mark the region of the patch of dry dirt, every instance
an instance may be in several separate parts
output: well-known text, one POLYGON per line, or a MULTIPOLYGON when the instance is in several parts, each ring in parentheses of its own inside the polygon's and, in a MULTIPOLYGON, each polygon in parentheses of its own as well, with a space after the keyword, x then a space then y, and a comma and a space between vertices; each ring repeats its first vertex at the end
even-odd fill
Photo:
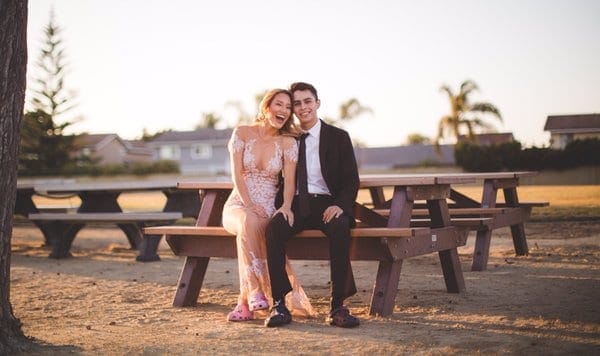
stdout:
POLYGON ((47 259, 49 251, 41 247, 41 233, 31 226, 21 225, 14 228, 11 279, 11 300, 15 314, 21 319, 24 332, 39 343, 32 354, 82 353, 87 354, 233 354, 291 353, 306 354, 334 353, 351 354, 494 354, 503 353, 526 354, 600 354, 600 224, 596 222, 528 223, 526 227, 530 249, 530 256, 515 257, 509 228, 494 232, 488 270, 481 272, 470 272, 474 235, 470 236, 467 245, 459 249, 467 290, 464 294, 450 294, 446 292, 437 254, 411 258, 404 262, 394 314, 387 318, 368 316, 368 307, 377 266, 376 262, 353 262, 359 293, 346 302, 363 323, 357 329, 345 330, 325 325, 324 319, 328 311, 329 269, 327 262, 292 261, 297 272, 320 316, 313 319, 296 318, 290 326, 274 329, 262 327, 266 313, 256 315, 257 320, 244 323, 229 323, 224 318, 236 302, 238 283, 235 260, 211 259, 198 306, 187 308, 174 308, 171 304, 183 259, 173 256, 164 242, 159 249, 163 261, 150 263, 135 262, 136 252, 129 249, 124 235, 117 229, 87 228, 81 231, 73 246, 74 257, 62 260, 47 259))

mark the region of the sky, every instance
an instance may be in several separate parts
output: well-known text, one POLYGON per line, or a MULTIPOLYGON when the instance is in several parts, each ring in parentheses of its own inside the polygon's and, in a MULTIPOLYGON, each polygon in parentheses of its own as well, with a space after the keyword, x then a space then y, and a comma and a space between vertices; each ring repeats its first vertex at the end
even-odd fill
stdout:
POLYGON ((203 113, 213 112, 225 117, 223 125, 234 126, 236 114, 227 103, 238 101, 250 113, 256 113, 255 95, 271 88, 284 87, 295 81, 309 82, 317 88, 321 100, 320 117, 338 117, 339 105, 352 97, 371 109, 344 126, 355 140, 372 147, 400 145, 413 133, 435 137, 439 120, 450 111, 447 95, 439 90, 443 84, 457 90, 466 79, 474 80, 481 89, 471 96, 471 100, 489 102, 499 109, 503 118, 502 123, 492 116, 484 118, 500 132, 510 132, 525 146, 548 146, 549 134, 543 130, 547 115, 600 113, 600 0, 413 0, 305 0, 301 1, 271 0, 169 0, 29 0, 28 37, 29 60, 28 77, 30 83, 36 72, 35 60, 39 55, 45 27, 53 7, 56 23, 61 27, 68 67, 64 85, 76 95, 77 108, 65 120, 80 118, 71 128, 71 132, 116 133, 124 139, 140 138, 144 130, 151 133, 169 129, 180 131, 193 130, 200 122, 203 113))

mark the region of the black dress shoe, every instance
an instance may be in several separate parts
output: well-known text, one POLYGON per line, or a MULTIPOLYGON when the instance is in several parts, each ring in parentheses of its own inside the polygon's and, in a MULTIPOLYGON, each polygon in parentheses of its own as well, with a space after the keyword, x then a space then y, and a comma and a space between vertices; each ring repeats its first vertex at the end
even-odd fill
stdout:
POLYGON ((270 327, 275 327, 283 325, 288 324, 292 321, 291 313, 287 308, 282 302, 276 302, 271 309, 270 314, 265 321, 265 326, 270 327))
POLYGON ((354 327, 359 326, 360 322, 359 319, 351 315, 349 311, 345 306, 341 306, 332 311, 330 315, 327 317, 327 321, 330 325, 335 326, 346 328, 350 328, 354 327))

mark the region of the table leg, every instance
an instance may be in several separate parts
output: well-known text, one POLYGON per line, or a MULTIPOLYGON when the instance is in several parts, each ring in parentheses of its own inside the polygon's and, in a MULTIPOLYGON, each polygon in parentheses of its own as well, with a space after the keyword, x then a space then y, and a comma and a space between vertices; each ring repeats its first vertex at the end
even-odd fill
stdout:
POLYGON ((86 191, 83 191, 78 194, 81 200, 81 204, 79 208, 78 207, 78 212, 122 212, 117 200, 121 192, 113 193, 115 192, 97 191, 90 192, 86 191))
MULTIPOLYGON (((178 286, 173 302, 173 306, 182 307, 196 305, 203 282, 210 257, 197 257, 187 256, 183 265, 179 279, 178 286)), ((223 206, 229 194, 230 190, 226 189, 221 189, 217 190, 209 190, 202 193, 202 201, 196 224, 196 226, 219 226, 221 221, 223 206)))
POLYGON ((192 306, 196 305, 203 282, 210 257, 194 257, 188 256, 185 260, 184 265, 179 278, 178 285, 173 304, 173 306, 179 307, 192 306))
MULTIPOLYGON (((460 293, 466 291, 465 282, 459 257, 456 246, 450 249, 439 251, 438 254, 447 290, 450 293, 460 293)), ((439 228, 451 226, 451 220, 446 200, 444 199, 437 199, 433 200, 427 200, 427 205, 430 215, 432 228, 439 228)))
POLYGON ((57 235, 53 237, 55 242, 51 253, 49 256, 50 258, 59 259, 69 257, 71 257, 70 249, 76 235, 86 224, 77 224, 58 222, 54 222, 56 227, 55 231, 57 235))
POLYGON ((31 213, 35 213, 39 212, 32 199, 35 192, 34 188, 29 188, 27 189, 18 189, 17 192, 14 211, 14 215, 21 215, 26 217, 31 213))
POLYGON ((60 227, 54 222, 43 222, 34 221, 33 223, 39 228, 43 235, 44 239, 44 246, 53 246, 55 243, 56 237, 60 235, 60 227))
POLYGON ((116 224, 126 235, 130 245, 130 249, 138 249, 143 240, 143 233, 141 227, 134 224, 116 224))
POLYGON ((438 253, 444 276, 446 286, 449 293, 460 293, 466 290, 464 278, 457 250, 457 248, 453 248, 448 250, 440 251, 438 253))
MULTIPOLYGON (((512 237, 516 255, 520 256, 524 256, 528 255, 528 247, 523 222, 510 226, 511 232, 512 237)), ((511 187, 503 189, 505 200, 507 206, 518 207, 519 203, 517 194, 516 187, 511 187)))
POLYGON ((163 210, 165 212, 181 212, 184 217, 190 217, 197 218, 199 213, 201 204, 200 193, 199 191, 172 189, 163 190, 163 194, 167 197, 167 201, 163 210))
POLYGON ((386 316, 392 314, 395 304, 395 299, 397 292, 401 270, 403 260, 396 261, 380 261, 372 296, 369 314, 374 315, 386 316))
MULTIPOLYGON (((486 269, 488 261, 491 242, 492 229, 487 228, 477 231, 471 271, 482 271, 486 269)), ((485 180, 483 190, 481 207, 488 208, 494 208, 496 204, 497 194, 497 188, 493 180, 485 180)))
POLYGON ((160 243, 162 235, 144 235, 144 236, 139 246, 139 254, 136 258, 136 261, 143 262, 147 262, 160 261, 159 255, 157 254, 158 246, 160 243))
POLYGON ((383 187, 371 187, 373 188, 369 188, 369 191, 371 196, 371 200, 375 208, 385 208, 389 206, 386 202, 383 187))

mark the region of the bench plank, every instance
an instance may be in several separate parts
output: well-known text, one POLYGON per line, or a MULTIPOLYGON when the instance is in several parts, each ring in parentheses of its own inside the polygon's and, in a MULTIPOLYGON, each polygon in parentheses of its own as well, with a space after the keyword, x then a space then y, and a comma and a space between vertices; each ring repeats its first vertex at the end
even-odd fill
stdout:
MULTIPOLYGON (((545 201, 534 201, 530 202, 519 202, 517 206, 518 207, 546 207, 550 205, 550 203, 545 201)), ((496 207, 511 207, 505 203, 498 203, 497 202, 496 207)))
MULTIPOLYGON (((493 208, 450 208, 449 212, 451 216, 479 215, 493 215, 500 214, 504 213, 506 209, 501 207, 497 207, 493 208)), ((412 210, 412 216, 429 216, 429 210, 424 208, 418 208, 412 210)), ((383 216, 389 216, 389 209, 372 209, 377 213, 383 216)))
POLYGON ((34 221, 53 221, 76 222, 88 223, 89 222, 108 222, 131 223, 149 221, 164 221, 182 219, 182 213, 176 212, 155 212, 143 213, 115 212, 113 213, 33 213, 28 215, 28 219, 34 221))
MULTIPOLYGON (((483 218, 456 218, 452 217, 451 220, 452 225, 458 227, 465 227, 471 230, 478 230, 484 228, 491 228, 494 223, 494 218, 485 217, 483 218)), ((420 218, 416 219, 411 219, 411 226, 415 226, 419 227, 431 225, 431 220, 426 218, 420 218)))
POLYGON ((137 261, 155 261, 160 259, 156 252, 160 238, 143 238, 143 228, 148 224, 168 224, 182 218, 182 213, 178 212, 113 212, 109 213, 33 213, 28 215, 28 219, 37 224, 44 226, 52 246, 52 251, 49 257, 59 259, 71 256, 70 248, 77 234, 87 223, 113 223, 118 225, 125 233, 132 248, 139 249, 142 253, 137 257, 137 261))
MULTIPOLYGON (((226 231, 223 227, 215 226, 197 227, 199 226, 157 226, 144 228, 145 234, 160 235, 174 235, 221 236, 225 237, 234 235, 226 231)), ((413 237, 419 235, 430 233, 430 229, 425 227, 421 228, 356 228, 350 230, 352 238, 367 238, 371 237, 375 238, 384 237, 413 237)), ((326 236, 319 230, 305 230, 295 235, 295 237, 306 238, 322 238, 326 236)))

